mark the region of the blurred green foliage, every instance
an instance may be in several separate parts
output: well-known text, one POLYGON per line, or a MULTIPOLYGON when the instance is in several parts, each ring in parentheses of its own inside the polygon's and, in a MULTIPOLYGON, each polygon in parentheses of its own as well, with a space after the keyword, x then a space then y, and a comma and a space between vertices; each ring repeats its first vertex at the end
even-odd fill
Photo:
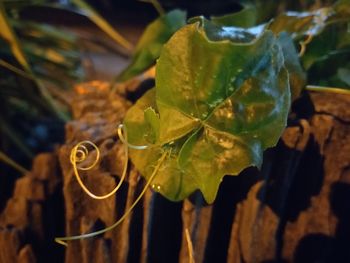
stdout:
POLYGON ((218 17, 211 17, 212 21, 218 24, 224 24, 227 26, 234 26, 247 28, 264 24, 276 33, 286 31, 294 38, 296 46, 310 35, 313 37, 308 45, 304 54, 300 59, 307 73, 308 80, 308 84, 326 86, 334 86, 350 89, 349 78, 350 65, 348 62, 350 59, 350 1, 346 0, 332 1, 333 0, 323 1, 283 1, 241 0, 242 10, 238 12, 218 17))
POLYGON ((123 70, 116 80, 120 81, 125 81, 140 74, 153 65, 160 54, 161 50, 163 46, 176 31, 186 24, 186 12, 177 9, 164 14, 163 14, 158 18, 147 26, 139 40, 134 52, 133 57, 128 67, 123 70))
POLYGON ((27 8, 50 11, 54 14, 57 9, 63 9, 86 16, 119 45, 126 50, 132 50, 132 45, 117 32, 111 25, 88 4, 81 0, 74 0, 63 5, 59 3, 45 0, 0 0, 0 139, 0 160, 23 172, 19 165, 15 165, 14 159, 21 161, 28 160, 39 150, 50 150, 53 142, 63 139, 63 124, 69 117, 68 92, 73 84, 85 79, 82 63, 82 53, 80 39, 74 32, 67 29, 26 18, 21 14, 27 8))

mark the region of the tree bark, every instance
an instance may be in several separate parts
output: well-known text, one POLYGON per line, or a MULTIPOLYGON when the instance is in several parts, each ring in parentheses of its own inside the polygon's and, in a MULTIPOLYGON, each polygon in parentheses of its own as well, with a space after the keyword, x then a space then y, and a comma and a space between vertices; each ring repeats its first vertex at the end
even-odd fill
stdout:
MULTIPOLYGON (((350 251, 347 247, 350 242, 350 155, 350 96, 326 93, 312 92, 305 94, 294 103, 288 126, 277 146, 265 152, 263 165, 260 171, 255 168, 248 168, 238 176, 225 176, 214 205, 206 205, 198 192, 183 202, 173 203, 149 189, 141 201, 124 221, 114 230, 96 238, 69 242, 64 257, 64 262, 150 262, 191 262, 189 247, 193 246, 194 262, 266 263, 271 262, 350 262, 350 251)), ((110 90, 106 83, 90 82, 77 87, 72 106, 74 120, 66 125, 66 142, 57 153, 44 154, 37 157, 32 172, 17 181, 14 193, 0 217, 0 262, 61 262, 64 249, 53 243, 53 236, 63 235, 63 223, 68 236, 94 231, 111 225, 123 215, 143 189, 145 182, 132 166, 122 187, 116 196, 100 201, 92 199, 81 190, 74 176, 69 159, 71 148, 80 141, 89 140, 97 144, 101 152, 101 162, 91 171, 82 174, 83 180, 91 191, 97 194, 107 193, 118 183, 125 160, 122 144, 116 139, 116 127, 123 119, 127 110, 143 91, 152 86, 152 81, 147 80, 137 90, 138 82, 110 90)))

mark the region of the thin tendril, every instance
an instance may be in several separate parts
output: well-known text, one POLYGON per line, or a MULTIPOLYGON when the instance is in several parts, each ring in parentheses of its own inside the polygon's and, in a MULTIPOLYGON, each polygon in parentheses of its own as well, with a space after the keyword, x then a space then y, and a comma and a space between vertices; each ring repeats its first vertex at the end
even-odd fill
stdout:
POLYGON ((144 2, 152 4, 159 14, 160 16, 161 14, 161 16, 165 14, 165 11, 161 5, 158 0, 141 0, 139 1, 144 2))
MULTIPOLYGON (((95 199, 101 200, 109 197, 115 194, 121 186, 125 178, 127 170, 127 165, 124 165, 123 173, 120 180, 118 184, 112 191, 107 194, 103 195, 96 195, 91 192, 85 185, 82 181, 79 174, 79 170, 87 171, 95 167, 98 162, 100 158, 100 152, 98 148, 95 144, 90 141, 82 141, 75 146, 71 151, 70 160, 72 164, 73 168, 74 174, 79 184, 86 194, 95 199), (87 145, 92 146, 96 152, 96 157, 92 164, 86 167, 78 167, 78 163, 85 161, 88 156, 89 152, 87 145)), ((125 159, 127 163, 128 157, 128 152, 125 148, 125 159)), ((118 129, 119 131, 119 126, 118 129)))
POLYGON ((310 91, 325 92, 335 93, 339 94, 350 95, 350 91, 349 89, 341 88, 329 87, 317 86, 311 85, 307 85, 306 88, 306 90, 310 91))
POLYGON ((20 165, 5 154, 4 152, 0 151, 0 161, 1 161, 5 163, 18 171, 23 174, 29 173, 29 171, 20 165))
POLYGON ((1 66, 19 75, 28 79, 35 80, 35 77, 20 69, 7 62, 2 59, 0 59, 0 66, 1 66))
POLYGON ((148 180, 144 188, 141 193, 130 207, 119 220, 112 225, 108 227, 101 230, 90 233, 75 236, 63 237, 59 237, 55 238, 55 242, 62 245, 66 246, 68 245, 66 241, 79 240, 87 238, 90 238, 95 236, 100 235, 113 229, 119 225, 130 213, 133 209, 138 203, 146 192, 148 188, 153 180, 164 160, 168 154, 168 152, 164 152, 158 162, 152 174, 148 180))
POLYGON ((299 53, 299 57, 302 57, 304 54, 306 50, 306 46, 312 41, 313 37, 313 35, 309 34, 308 34, 305 40, 299 42, 301 48, 299 53))
POLYGON ((127 172, 128 151, 128 147, 135 149, 142 150, 147 148, 149 146, 138 146, 132 145, 127 142, 127 135, 126 128, 121 123, 118 127, 117 132, 119 139, 123 142, 125 155, 125 162, 123 170, 122 175, 118 184, 112 191, 104 195, 96 195, 89 190, 83 182, 79 174, 79 170, 85 171, 90 170, 95 167, 98 162, 100 158, 100 151, 96 145, 92 142, 86 140, 78 143, 71 151, 70 160, 72 164, 74 174, 79 184, 85 193, 89 195, 91 198, 100 200, 108 198, 113 195, 118 191, 122 184, 126 176, 127 172), (94 161, 90 165, 86 167, 78 166, 77 164, 82 162, 86 160, 89 154, 89 150, 88 150, 87 146, 91 146, 95 150, 96 154, 94 161))
POLYGON ((143 150, 149 147, 147 146, 149 145, 144 145, 140 146, 131 144, 127 141, 127 137, 125 136, 124 138, 122 131, 123 130, 124 130, 125 135, 126 134, 126 130, 122 124, 121 123, 118 127, 118 136, 122 143, 124 143, 124 145, 126 145, 130 148, 138 150, 143 150), (122 129, 120 128, 124 128, 122 129))

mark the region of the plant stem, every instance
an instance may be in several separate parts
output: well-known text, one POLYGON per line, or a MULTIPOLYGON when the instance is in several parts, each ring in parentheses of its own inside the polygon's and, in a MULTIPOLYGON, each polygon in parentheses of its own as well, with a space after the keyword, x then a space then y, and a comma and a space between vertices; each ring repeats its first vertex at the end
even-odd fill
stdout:
POLYGON ((161 14, 161 16, 165 14, 165 10, 163 8, 160 4, 158 0, 140 0, 140 1, 152 4, 159 14, 160 16, 161 14))
POLYGON ((350 95, 350 90, 348 89, 343 88, 327 87, 321 86, 307 85, 306 88, 306 90, 311 91, 323 92, 327 92, 341 94, 350 95))
POLYGON ((84 1, 82 0, 72 0, 73 3, 83 11, 85 12, 85 15, 106 33, 114 40, 119 44, 129 51, 133 50, 133 45, 127 40, 108 23, 98 12, 94 10, 94 8, 84 1))
POLYGON ((140 194, 134 202, 130 207, 119 220, 112 225, 108 227, 101 230, 90 233, 75 236, 63 237, 59 237, 55 238, 55 242, 62 245, 67 246, 67 242, 65 241, 79 240, 87 238, 90 238, 95 236, 100 235, 113 229, 122 223, 126 217, 130 214, 133 209, 138 203, 146 192, 147 190, 154 178, 157 174, 160 167, 168 154, 168 152, 164 152, 159 161, 152 174, 148 180, 144 188, 140 194))
POLYGON ((0 60, 0 66, 1 66, 25 78, 35 81, 35 78, 31 75, 20 69, 1 59, 0 60))
POLYGON ((29 171, 17 163, 5 154, 4 152, 0 151, 0 161, 1 161, 5 163, 13 168, 23 174, 28 173, 29 171))

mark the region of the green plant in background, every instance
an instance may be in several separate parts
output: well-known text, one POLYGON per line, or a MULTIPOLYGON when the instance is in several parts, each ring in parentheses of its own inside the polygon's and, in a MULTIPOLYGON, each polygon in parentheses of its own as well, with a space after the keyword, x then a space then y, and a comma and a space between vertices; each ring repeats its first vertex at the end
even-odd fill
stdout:
MULTIPOLYGON (((73 47, 74 41, 66 34, 54 34, 51 27, 19 20, 9 16, 8 13, 16 11, 15 6, 6 1, 0 3, 0 64, 1 84, 0 95, 2 103, 0 116, 2 145, 2 160, 9 164, 14 162, 6 162, 5 153, 13 145, 23 153, 28 158, 33 157, 33 150, 25 141, 30 130, 23 130, 23 134, 17 127, 16 120, 20 119, 28 127, 30 122, 35 125, 39 117, 44 115, 59 119, 66 119, 66 115, 59 104, 54 98, 46 85, 45 81, 49 81, 53 83, 59 79, 59 70, 66 71, 72 70, 72 66, 76 67, 75 60, 79 59, 73 47), (56 74, 50 73, 51 69, 56 74), (66 62, 70 61, 70 65, 66 62), (9 139, 10 143, 6 143, 9 139)), ((15 168, 20 167, 17 164, 15 168)))
POLYGON ((294 26, 288 28, 288 32, 294 36, 297 40, 309 33, 314 37, 308 45, 307 52, 302 56, 301 60, 306 71, 307 71, 309 83, 314 85, 335 86, 350 89, 349 83, 342 73, 346 72, 349 68, 348 62, 350 58, 350 32, 349 28, 350 14, 350 8, 349 1, 346 0, 336 1, 334 5, 315 10, 311 12, 295 13, 291 13, 277 18, 280 24, 280 28, 283 28, 283 24, 288 23, 288 20, 294 20, 294 26))
POLYGON ((126 68, 118 75, 117 80, 119 81, 123 81, 127 80, 144 72, 145 70, 153 65, 160 54, 162 47, 176 31, 186 24, 186 13, 180 10, 174 10, 168 13, 163 14, 157 19, 148 25, 144 31, 135 49, 134 54, 130 63, 128 67, 126 68))
POLYGON ((80 0, 74 0, 71 5, 64 6, 50 3, 44 0, 37 1, 31 0, 20 1, 12 0, 1 0, 0 5, 0 100, 2 101, 0 117, 0 132, 2 140, 0 148, 1 153, 0 160, 23 172, 7 154, 13 145, 27 158, 31 158, 35 152, 35 147, 28 142, 28 134, 32 133, 31 128, 39 122, 46 121, 61 123, 69 119, 69 106, 67 102, 67 94, 74 83, 86 79, 81 65, 82 54, 78 44, 79 37, 72 32, 58 27, 29 20, 23 19, 20 12, 27 7, 38 8, 53 8, 51 12, 58 8, 85 15, 118 44, 130 52, 132 45, 125 39, 102 17, 88 4, 80 0), (22 125, 17 125, 19 120, 22 125))

